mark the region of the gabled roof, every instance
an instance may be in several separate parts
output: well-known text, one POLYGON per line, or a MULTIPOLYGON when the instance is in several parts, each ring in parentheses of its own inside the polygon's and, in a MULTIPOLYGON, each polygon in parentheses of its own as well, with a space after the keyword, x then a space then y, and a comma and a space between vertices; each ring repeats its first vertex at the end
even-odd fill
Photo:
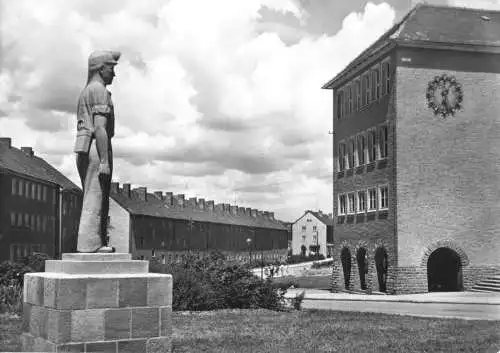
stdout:
POLYGON ((334 88, 337 81, 383 49, 391 45, 405 45, 428 46, 445 45, 460 49, 480 46, 500 49, 500 11, 443 6, 420 3, 407 13, 403 18, 358 56, 343 70, 321 88, 330 89, 334 88))
POLYGON ((318 211, 306 210, 303 215, 296 220, 293 224, 297 223, 297 222, 308 214, 311 214, 323 223, 328 226, 333 226, 333 217, 332 219, 329 215, 322 213, 324 212, 318 211))
POLYGON ((188 205, 182 207, 171 205, 167 205, 166 201, 158 199, 154 194, 147 193, 147 201, 141 200, 137 194, 132 190, 129 197, 120 191, 111 193, 111 198, 131 214, 174 219, 186 220, 187 221, 191 219, 196 222, 207 222, 261 228, 267 228, 279 230, 287 230, 278 220, 267 219, 261 216, 253 217, 250 215, 235 215, 225 212, 203 210, 199 208, 194 208, 188 205))
POLYGON ((79 187, 45 160, 37 156, 28 154, 17 148, 10 145, 10 139, 8 143, 4 140, 0 142, 0 170, 6 170, 18 174, 25 175, 32 178, 51 183, 56 184, 66 190, 82 191, 79 187))

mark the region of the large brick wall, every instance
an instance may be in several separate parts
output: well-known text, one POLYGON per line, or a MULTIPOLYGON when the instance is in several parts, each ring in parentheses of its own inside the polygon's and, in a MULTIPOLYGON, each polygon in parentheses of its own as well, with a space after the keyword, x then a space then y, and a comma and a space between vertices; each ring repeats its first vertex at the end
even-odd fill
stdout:
POLYGON ((439 241, 448 241, 467 255, 470 267, 497 265, 500 249, 500 120, 500 109, 497 101, 500 96, 500 74, 476 72, 454 71, 449 68, 433 69, 418 67, 397 67, 398 104, 397 137, 397 175, 398 209, 397 217, 399 266, 407 268, 420 265, 427 249, 439 241), (435 116, 427 106, 426 93, 428 82, 442 73, 454 75, 461 84, 464 92, 463 110, 454 116, 443 119, 435 116))

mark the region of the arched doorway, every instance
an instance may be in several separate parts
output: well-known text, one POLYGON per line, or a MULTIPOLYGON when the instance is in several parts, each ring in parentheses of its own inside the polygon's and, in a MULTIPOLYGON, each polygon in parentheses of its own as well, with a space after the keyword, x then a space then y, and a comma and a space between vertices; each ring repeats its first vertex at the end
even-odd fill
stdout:
POLYGON ((427 264, 428 285, 428 289, 430 292, 437 291, 459 291, 463 290, 462 271, 461 261, 459 255, 453 250, 449 248, 441 247, 432 252, 428 259, 427 264))
POLYGON ((379 287, 379 292, 386 292, 387 288, 386 287, 387 279, 388 257, 385 248, 379 246, 375 253, 375 262, 376 268, 379 287))
POLYGON ((349 289, 350 282, 351 266, 351 255, 350 250, 346 247, 344 247, 341 253, 341 259, 343 271, 345 289, 349 289))
POLYGON ((356 257, 359 271, 360 282, 360 286, 362 290, 366 290, 367 289, 366 280, 366 275, 368 272, 368 266, 366 253, 366 249, 362 248, 360 248, 357 253, 356 257))

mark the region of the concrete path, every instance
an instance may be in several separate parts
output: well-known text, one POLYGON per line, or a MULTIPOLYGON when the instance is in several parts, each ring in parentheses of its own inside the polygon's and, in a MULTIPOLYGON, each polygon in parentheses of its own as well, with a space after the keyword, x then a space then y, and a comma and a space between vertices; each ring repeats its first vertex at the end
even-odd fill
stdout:
POLYGON ((324 290, 308 289, 291 289, 286 292, 286 298, 292 298, 300 292, 305 291, 305 296, 301 308, 308 309, 317 309, 347 311, 370 312, 426 317, 455 318, 471 320, 500 320, 500 296, 496 293, 461 292, 431 293, 404 295, 369 295, 338 293, 332 293, 324 290))

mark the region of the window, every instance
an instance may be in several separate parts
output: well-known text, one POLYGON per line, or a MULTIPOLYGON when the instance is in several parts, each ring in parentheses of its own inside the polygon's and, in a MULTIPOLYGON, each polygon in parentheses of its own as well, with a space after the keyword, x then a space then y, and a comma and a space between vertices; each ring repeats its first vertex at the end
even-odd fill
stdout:
POLYGON ((313 231, 317 231, 317 227, 315 224, 313 227, 313 231))
POLYGON ((358 78, 355 82, 354 101, 354 110, 357 111, 358 111, 361 105, 361 84, 359 79, 358 78))
POLYGON ((18 195, 21 196, 23 195, 24 185, 22 180, 19 180, 18 195))
POLYGON ((372 70, 372 88, 371 93, 372 91, 371 99, 374 100, 378 100, 380 97, 380 67, 378 66, 372 70))
POLYGON ((361 79, 362 80, 361 85, 361 106, 365 106, 368 102, 367 101, 367 88, 368 90, 367 76, 365 75, 363 75, 361 79))
POLYGON ((353 193, 349 193, 348 196, 348 213, 351 214, 355 213, 356 208, 355 201, 355 194, 353 193))
POLYGON ((376 132, 374 131, 369 131, 368 134, 368 163, 374 162, 376 159, 376 132))
POLYGON ((373 211, 377 209, 377 192, 375 188, 368 190, 369 204, 369 211, 373 211))
POLYGON ((20 227, 23 225, 23 217, 22 213, 17 213, 17 226, 20 227))
POLYGON ((357 194, 357 211, 358 213, 362 213, 366 212, 366 192, 364 191, 359 191, 357 194))
POLYGON ((14 212, 10 212, 10 225, 12 226, 16 226, 16 213, 14 212))
POLYGON ((47 187, 45 186, 43 186, 43 198, 42 198, 44 202, 47 200, 47 187))
POLYGON ((304 232, 306 231, 306 225, 304 225, 301 227, 301 231, 304 232))
POLYGON ((35 231, 36 227, 36 218, 34 214, 31 214, 30 219, 30 229, 33 231, 35 231))
POLYGON ((24 223, 23 225, 27 227, 29 227, 30 218, 29 214, 24 214, 24 223))
POLYGON ((16 195, 16 190, 17 192, 16 188, 17 184, 17 180, 16 178, 12 178, 12 189, 11 193, 12 195, 16 195))
POLYGON ((379 189, 379 201, 380 209, 387 209, 388 207, 388 186, 381 186, 379 189))
POLYGON ((382 65, 382 83, 381 81, 382 87, 382 95, 389 94, 390 92, 390 79, 391 81, 390 63, 389 61, 385 61, 382 65))
POLYGON ((344 171, 346 166, 345 165, 345 154, 346 147, 344 143, 340 143, 338 147, 339 147, 338 156, 338 163, 339 171, 344 171))
POLYGON ((42 221, 42 229, 43 233, 46 233, 47 227, 47 217, 48 216, 44 215, 42 221))
POLYGON ((37 200, 41 201, 42 199, 42 186, 40 185, 38 185, 37 189, 38 193, 37 196, 37 200))
POLYGON ((371 79, 370 74, 369 72, 365 74, 366 86, 365 97, 366 95, 366 103, 364 104, 368 104, 370 103, 371 89, 371 79))
POLYGON ((348 164, 347 168, 349 169, 354 168, 354 164, 355 148, 354 140, 352 137, 349 141, 348 150, 348 164))
POLYGON ((388 150, 388 127, 385 125, 379 129, 379 142, 380 158, 387 158, 388 150))
POLYGON ((343 115, 344 97, 343 91, 339 91, 337 94, 337 102, 336 106, 337 112, 337 118, 340 119, 341 119, 343 115))
POLYGON ((340 195, 339 196, 339 201, 338 214, 340 215, 344 215, 347 213, 346 200, 346 195, 344 194, 340 195))
POLYGON ((31 197, 32 199, 36 199, 36 187, 37 185, 33 183, 31 186, 31 197))
POLYGON ((41 231, 41 215, 37 215, 36 218, 36 231, 39 232, 41 231))
POLYGON ((351 84, 348 88, 348 101, 347 110, 347 114, 351 114, 353 110, 353 87, 351 84))
POLYGON ((364 165, 365 163, 365 136, 363 135, 358 135, 357 138, 357 157, 358 165, 364 165))

